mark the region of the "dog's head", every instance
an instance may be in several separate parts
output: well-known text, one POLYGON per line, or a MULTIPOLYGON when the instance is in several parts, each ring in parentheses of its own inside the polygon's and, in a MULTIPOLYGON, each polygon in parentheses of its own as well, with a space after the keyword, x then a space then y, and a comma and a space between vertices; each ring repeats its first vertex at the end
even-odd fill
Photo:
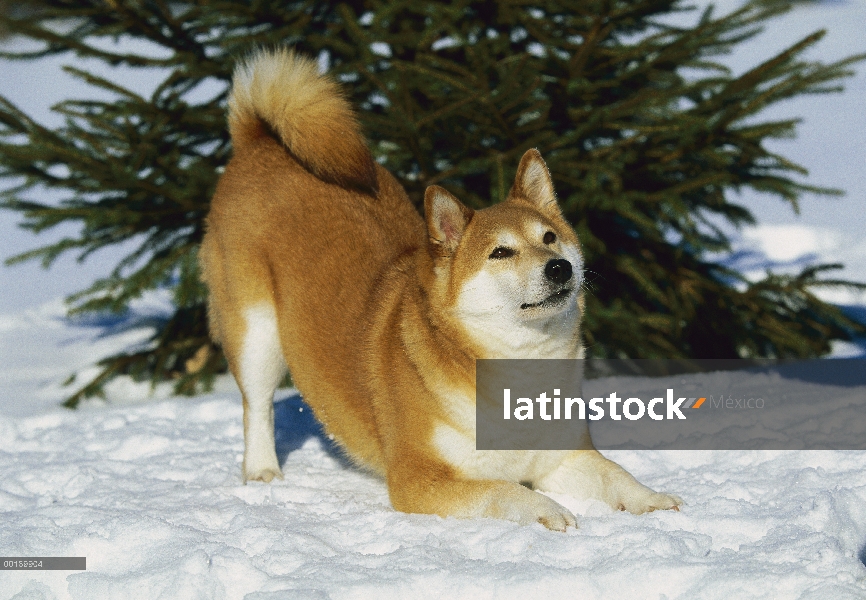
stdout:
POLYGON ((438 185, 428 188, 425 198, 426 221, 435 268, 436 289, 443 307, 474 341, 494 356, 523 357, 571 355, 579 344, 578 333, 582 303, 583 260, 576 234, 561 213, 548 169, 537 150, 528 150, 521 159, 514 184, 505 202, 474 212, 438 185))

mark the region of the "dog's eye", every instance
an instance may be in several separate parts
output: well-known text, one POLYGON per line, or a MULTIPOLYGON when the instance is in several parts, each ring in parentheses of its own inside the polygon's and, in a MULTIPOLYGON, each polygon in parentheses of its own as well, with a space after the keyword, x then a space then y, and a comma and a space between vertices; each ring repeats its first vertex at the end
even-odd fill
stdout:
POLYGON ((556 242, 556 234, 551 231, 549 231, 544 234, 543 239, 543 243, 547 245, 552 244, 555 240, 556 242))
POLYGON ((511 257, 515 254, 514 250, 506 247, 498 247, 490 254, 489 258, 494 259, 502 259, 511 257))

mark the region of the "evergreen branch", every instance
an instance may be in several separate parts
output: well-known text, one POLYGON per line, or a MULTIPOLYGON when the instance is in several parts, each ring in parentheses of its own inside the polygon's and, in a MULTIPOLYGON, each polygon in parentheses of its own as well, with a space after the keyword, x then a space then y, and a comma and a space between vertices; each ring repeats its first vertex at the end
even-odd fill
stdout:
POLYGON ((144 103, 145 101, 142 97, 128 89, 104 78, 95 75, 86 71, 67 65, 63 65, 63 70, 77 78, 93 86, 108 90, 125 97, 134 102, 144 103))
POLYGON ((223 356, 208 343, 204 310, 205 289, 198 280, 196 253, 218 172, 231 154, 224 119, 227 85, 205 103, 189 100, 202 81, 230 82, 233 59, 255 47, 294 44, 300 52, 327 57, 359 114, 377 155, 400 180, 414 201, 421 202, 425 185, 439 181, 476 209, 502 197, 523 149, 540 147, 553 175, 562 206, 580 234, 588 267, 599 275, 587 297, 586 334, 591 353, 601 356, 816 356, 828 351, 830 339, 847 339, 855 330, 839 311, 810 294, 811 287, 864 285, 827 276, 823 267, 794 276, 772 275, 755 284, 709 255, 730 251, 731 243, 718 220, 736 227, 755 221, 748 209, 726 200, 726 191, 746 188, 771 194, 797 207, 802 194, 834 194, 838 191, 805 183, 805 168, 763 147, 766 139, 794 136, 798 120, 757 120, 763 109, 795 96, 836 92, 863 54, 827 64, 803 61, 800 56, 822 36, 817 32, 736 78, 717 59, 758 34, 770 19, 791 8, 787 1, 755 1, 719 18, 708 7, 691 26, 665 24, 660 15, 685 9, 673 0, 526 3, 358 3, 195 1, 118 2, 113 10, 94 0, 60 0, 37 14, 10 23, 10 28, 43 45, 36 53, 13 53, 16 59, 67 53, 113 65, 170 69, 148 98, 86 70, 70 67, 68 73, 117 97, 111 103, 69 98, 53 108, 67 120, 62 128, 44 128, 0 97, 0 176, 8 183, 0 206, 23 214, 23 227, 38 232, 66 222, 81 226, 79 235, 12 257, 50 262, 64 252, 77 251, 79 260, 119 242, 133 244, 107 276, 69 298, 72 312, 124 311, 131 300, 152 289, 170 288, 176 311, 157 325, 148 346, 103 360, 100 375, 72 397, 80 401, 115 376, 174 381, 177 391, 189 394, 226 366, 223 356), (115 37, 143 40, 159 48, 157 57, 105 47, 98 41, 115 37), (24 197, 42 189, 62 190, 66 199, 56 205, 24 197), (377 41, 388 46, 391 56, 376 55, 370 46, 377 41), (368 10, 374 18, 357 21, 368 10))
POLYGON ((65 35, 54 32, 46 28, 32 25, 24 19, 4 19, 6 26, 20 34, 32 39, 46 42, 47 46, 44 50, 28 52, 16 52, 0 51, 0 58, 10 60, 31 60, 72 51, 79 57, 94 58, 100 59, 114 66, 122 64, 135 67, 156 66, 171 66, 176 63, 174 59, 159 59, 132 54, 125 54, 108 52, 82 42, 73 35, 65 35))

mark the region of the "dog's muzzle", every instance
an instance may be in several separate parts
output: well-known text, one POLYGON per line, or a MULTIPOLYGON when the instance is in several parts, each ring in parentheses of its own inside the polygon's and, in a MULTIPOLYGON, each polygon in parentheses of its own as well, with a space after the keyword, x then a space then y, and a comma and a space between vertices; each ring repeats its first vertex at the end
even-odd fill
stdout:
POLYGON ((552 259, 545 265, 545 275, 547 279, 556 284, 563 284, 571 279, 573 271, 571 263, 567 260, 563 259, 552 259))

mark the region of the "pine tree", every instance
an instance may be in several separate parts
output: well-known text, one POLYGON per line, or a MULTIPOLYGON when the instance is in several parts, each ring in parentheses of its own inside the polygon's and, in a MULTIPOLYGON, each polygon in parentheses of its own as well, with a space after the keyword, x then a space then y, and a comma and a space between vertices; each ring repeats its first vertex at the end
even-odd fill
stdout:
POLYGON ((760 32, 764 23, 789 8, 787 2, 756 0, 721 18, 707 8, 690 28, 666 25, 663 18, 684 8, 675 0, 417 2, 372 0, 347 2, 62 0, 16 16, 0 16, 3 28, 43 43, 41 51, 3 53, 4 58, 24 61, 57 53, 133 68, 161 67, 169 73, 149 98, 102 77, 69 65, 68 72, 114 95, 112 102, 68 100, 53 108, 66 117, 65 125, 52 131, 0 97, 0 177, 14 184, 3 193, 2 206, 23 213, 23 226, 37 233, 65 222, 81 224, 81 234, 12 258, 12 262, 37 258, 46 266, 66 251, 85 257, 106 246, 133 241, 138 245, 109 275, 69 299, 71 313, 122 312, 148 289, 171 288, 175 309, 145 349, 105 358, 101 375, 71 396, 67 406, 100 392, 105 382, 120 373, 154 381, 174 379, 178 393, 193 393, 225 368, 223 356, 209 342, 196 254, 214 184, 231 151, 225 124, 225 101, 234 63, 258 47, 288 45, 315 57, 341 81, 359 112, 376 158, 399 178, 416 204, 429 184, 443 185, 475 209, 504 199, 523 151, 536 146, 548 162, 563 208, 583 241, 591 284, 587 298, 586 341, 592 356, 646 358, 814 357, 827 353, 832 339, 846 339, 863 328, 813 294, 818 285, 862 285, 823 277, 838 265, 812 266, 796 276, 772 274, 755 283, 718 261, 732 246, 719 220, 736 227, 755 222, 748 209, 725 198, 728 191, 749 188, 776 195, 796 209, 802 195, 840 193, 798 182, 805 169, 763 147, 767 139, 793 136, 797 120, 769 121, 755 118, 768 106, 799 95, 835 92, 861 54, 830 64, 803 61, 802 53, 823 37, 819 31, 741 75, 732 75, 716 58, 760 32), (108 48, 104 39, 147 40, 160 50, 151 54, 108 48), (63 191, 67 198, 58 204, 25 200, 25 192, 43 188, 63 191), (219 90, 206 101, 194 101, 191 93, 204 82, 219 90))

